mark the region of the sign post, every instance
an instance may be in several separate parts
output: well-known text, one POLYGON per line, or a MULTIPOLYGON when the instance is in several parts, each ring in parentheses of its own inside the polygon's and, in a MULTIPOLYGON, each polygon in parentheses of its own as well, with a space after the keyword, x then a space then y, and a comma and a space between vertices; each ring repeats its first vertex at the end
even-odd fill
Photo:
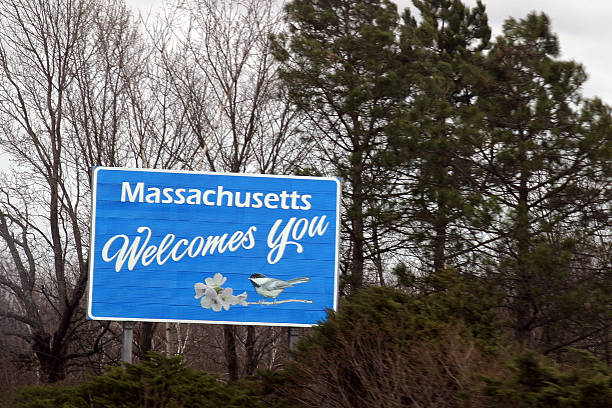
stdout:
POLYGON ((337 309, 340 184, 336 178, 232 174, 97 167, 94 172, 88 316, 97 320, 187 322, 305 327, 314 325, 325 319, 327 309, 337 309))
POLYGON ((133 332, 134 322, 128 321, 124 321, 122 327, 122 345, 121 360, 126 363, 130 364, 132 363, 133 349, 133 332))

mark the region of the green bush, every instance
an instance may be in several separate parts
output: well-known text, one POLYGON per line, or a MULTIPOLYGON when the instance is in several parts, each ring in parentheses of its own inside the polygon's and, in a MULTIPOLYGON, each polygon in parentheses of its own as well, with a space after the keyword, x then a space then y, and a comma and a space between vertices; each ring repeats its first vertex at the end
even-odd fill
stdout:
POLYGON ((18 408, 112 408, 118 407, 127 408, 156 407, 163 408, 193 407, 202 408, 233 408, 271 406, 268 404, 262 405, 259 384, 253 380, 230 383, 220 382, 217 376, 187 367, 181 357, 168 358, 160 354, 150 353, 150 360, 144 361, 136 365, 127 364, 123 367, 112 367, 106 374, 93 378, 80 386, 36 386, 24 388, 18 392, 11 406, 18 408))
POLYGON ((82 399, 77 387, 64 386, 60 385, 36 385, 23 388, 17 391, 10 402, 7 403, 6 407, 25 408, 75 408, 88 406, 86 401, 82 399))
POLYGON ((495 302, 486 289, 473 280, 467 280, 451 271, 435 286, 439 289, 426 295, 409 295, 395 289, 376 287, 366 288, 344 300, 338 312, 330 312, 327 320, 299 342, 293 361, 285 370, 284 394, 307 406, 330 407, 375 407, 400 406, 404 407, 539 408, 612 408, 612 369, 587 353, 574 351, 572 363, 561 366, 534 352, 522 352, 518 346, 500 336, 500 323, 496 316, 495 302))
POLYGON ((546 358, 531 351, 520 353, 511 367, 511 374, 506 380, 494 379, 487 379, 488 384, 484 390, 485 394, 492 397, 492 406, 518 408, 612 408, 612 369, 592 356, 584 352, 573 351, 577 361, 570 366, 561 367, 546 358))
POLYGON ((464 300, 455 291, 445 291, 427 296, 413 296, 391 288, 372 287, 361 290, 343 301, 338 312, 329 312, 327 321, 313 329, 311 334, 301 339, 293 361, 286 369, 287 380, 285 394, 308 406, 331 407, 373 407, 398 406, 456 407, 468 405, 475 408, 482 406, 486 398, 477 391, 481 385, 478 375, 495 367, 496 357, 479 344, 494 338, 494 321, 488 322, 489 329, 480 326, 475 332, 465 321, 486 322, 479 314, 490 316, 489 305, 482 302, 463 306, 464 300), (476 337, 481 333, 486 333, 482 340, 476 337))
POLYGON ((450 272, 436 292, 425 295, 410 295, 394 289, 378 287, 365 288, 343 300, 338 312, 330 311, 327 320, 301 339, 286 369, 278 372, 266 371, 238 382, 226 383, 211 374, 188 368, 181 357, 168 358, 152 352, 149 360, 137 364, 111 368, 107 373, 77 386, 35 386, 21 389, 7 406, 19 408, 198 407, 230 408, 351 407, 397 407, 476 408, 612 408, 612 369, 588 354, 574 351, 572 363, 561 366, 534 352, 521 352, 510 358, 507 350, 516 349, 499 335, 500 324, 495 315, 494 304, 487 292, 474 281, 450 272))

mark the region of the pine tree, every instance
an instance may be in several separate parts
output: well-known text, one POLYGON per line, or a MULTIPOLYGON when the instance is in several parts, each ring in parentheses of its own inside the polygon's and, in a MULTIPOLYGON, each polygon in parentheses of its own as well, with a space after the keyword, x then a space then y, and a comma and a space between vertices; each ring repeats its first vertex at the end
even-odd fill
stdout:
MULTIPOLYGON (((477 142, 482 146, 473 163, 484 170, 490 183, 486 191, 501 208, 493 233, 497 243, 491 254, 495 259, 496 277, 507 293, 507 307, 513 312, 515 337, 522 343, 554 348, 554 344, 571 343, 583 335, 568 334, 562 339, 546 338, 552 325, 567 325, 572 321, 596 315, 595 310, 587 313, 586 304, 594 297, 593 283, 607 273, 608 277, 599 283, 610 282, 610 272, 599 266, 588 272, 576 267, 579 256, 578 245, 585 242, 584 236, 593 236, 601 227, 610 229, 609 206, 605 201, 610 192, 610 173, 605 162, 610 159, 610 145, 612 134, 610 109, 598 100, 583 99, 579 89, 586 79, 583 67, 577 62, 560 60, 558 38, 550 31, 550 21, 546 15, 531 13, 523 20, 508 19, 504 25, 503 36, 498 38, 487 59, 488 77, 483 80, 485 97, 480 100, 480 108, 484 115, 482 139, 477 142)), ((604 302, 604 309, 610 306, 609 296, 604 302)))
POLYGON ((481 194, 475 186, 477 173, 468 160, 476 147, 470 135, 476 131, 474 120, 478 95, 474 88, 475 78, 481 76, 483 53, 489 45, 490 32, 484 7, 480 2, 471 9, 458 0, 415 0, 414 4, 420 13, 419 24, 406 12, 402 35, 403 49, 419 56, 409 65, 419 90, 410 109, 406 111, 406 117, 397 129, 396 148, 399 153, 399 164, 408 192, 405 198, 405 210, 411 220, 413 241, 418 244, 420 262, 424 270, 439 275, 446 266, 461 264, 461 254, 468 253, 473 240, 470 228, 486 220, 481 194))
POLYGON ((388 228, 393 186, 389 167, 381 157, 387 145, 386 130, 395 117, 400 115, 407 91, 408 78, 403 72, 399 57, 399 18, 395 4, 385 0, 369 0, 357 2, 341 0, 294 0, 286 5, 287 20, 290 30, 288 34, 277 39, 276 55, 284 64, 281 75, 290 96, 305 118, 305 140, 312 149, 311 154, 316 172, 341 177, 343 181, 343 230, 347 238, 346 272, 351 289, 359 288, 362 284, 368 261, 373 261, 388 249, 380 240, 388 228))

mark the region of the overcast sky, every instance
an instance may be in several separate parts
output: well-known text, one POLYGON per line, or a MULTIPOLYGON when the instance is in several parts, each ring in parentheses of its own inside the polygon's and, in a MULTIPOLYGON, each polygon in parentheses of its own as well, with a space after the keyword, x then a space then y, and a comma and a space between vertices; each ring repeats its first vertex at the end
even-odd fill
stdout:
MULTIPOLYGON (((584 65, 589 77, 583 89, 584 95, 590 97, 597 96, 602 98, 607 104, 612 105, 612 82, 610 76, 612 61, 612 31, 609 24, 612 19, 612 0, 588 0, 584 1, 566 0, 483 0, 494 36, 501 34, 501 28, 504 21, 509 17, 519 19, 523 18, 531 11, 543 12, 548 15, 551 21, 552 31, 556 33, 559 39, 561 50, 561 58, 565 60, 574 60, 584 65)), ((411 0, 401 0, 397 2, 401 11, 411 3, 411 0)), ((472 6, 476 5, 476 0, 463 0, 466 5, 472 6)))
MULTIPOLYGON (((494 36, 500 34, 503 22, 507 17, 523 18, 531 11, 545 12, 551 19, 553 31, 559 36, 563 59, 571 59, 583 64, 589 76, 583 90, 584 95, 590 97, 597 96, 602 98, 607 104, 612 105, 612 82, 609 78, 612 62, 612 31, 609 27, 612 19, 612 0, 589 0, 585 1, 565 0, 484 0, 494 36)), ((155 11, 162 4, 163 0, 126 0, 129 5, 139 12, 155 11)), ((400 11, 411 4, 411 0, 397 0, 400 11)), ((0 155, 0 169, 6 166, 6 158, 0 155)), ((472 6, 476 4, 476 0, 463 0, 466 4, 472 6)))
MULTIPOLYGON (((599 96, 608 104, 612 104, 612 82, 608 77, 611 71, 612 59, 612 31, 609 27, 612 19, 612 0, 588 0, 584 1, 566 0, 484 0, 494 36, 501 34, 501 27, 505 19, 511 16, 518 19, 523 18, 531 11, 545 12, 551 19, 553 31, 559 36, 562 54, 561 58, 574 60, 583 64, 589 76, 583 90, 585 96, 599 96)), ((162 4, 163 0, 127 0, 128 4, 142 11, 154 9, 162 4)), ((411 4, 411 0, 396 0, 400 11, 411 4)), ((464 0, 465 4, 472 6, 476 5, 476 0, 464 0)))

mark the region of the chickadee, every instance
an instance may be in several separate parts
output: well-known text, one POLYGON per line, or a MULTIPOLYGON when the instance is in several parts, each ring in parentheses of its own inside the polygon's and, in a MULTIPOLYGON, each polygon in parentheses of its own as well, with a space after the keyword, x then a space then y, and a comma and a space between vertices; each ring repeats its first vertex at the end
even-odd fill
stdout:
POLYGON ((311 278, 305 277, 300 277, 285 281, 273 278, 269 278, 264 275, 259 273, 254 273, 249 278, 258 294, 266 298, 273 298, 275 303, 277 297, 283 290, 296 284, 309 282, 311 278))

